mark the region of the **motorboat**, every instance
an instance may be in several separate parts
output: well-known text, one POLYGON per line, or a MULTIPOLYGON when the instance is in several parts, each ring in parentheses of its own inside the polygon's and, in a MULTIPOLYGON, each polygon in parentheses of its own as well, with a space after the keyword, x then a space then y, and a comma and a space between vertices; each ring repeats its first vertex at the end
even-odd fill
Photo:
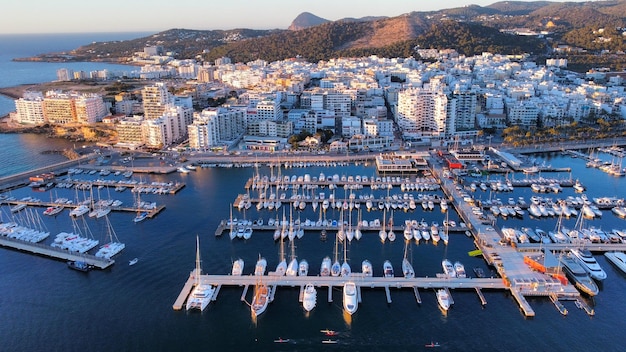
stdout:
POLYGON ((76 217, 81 216, 89 212, 90 210, 89 206, 85 205, 86 204, 82 204, 78 206, 70 211, 69 215, 73 217, 76 217))
POLYGON ((326 256, 322 261, 320 269, 320 276, 330 276, 331 272, 331 267, 332 265, 330 257, 326 256))
POLYGON ((596 280, 602 280, 606 279, 607 275, 605 271, 601 267, 590 251, 586 249, 572 249, 571 253, 582 267, 589 275, 592 278, 596 280))
POLYGON ((129 261, 129 266, 133 266, 134 265, 138 262, 138 258, 133 258, 133 259, 129 261))
POLYGON ((621 270, 624 273, 626 273, 626 254, 622 252, 605 252, 605 257, 621 270))
POLYGON ((450 297, 446 289, 438 289, 437 292, 437 300, 440 307, 445 311, 447 311, 450 307, 450 297))
POLYGON ((60 205, 58 206, 52 206, 47 208, 43 213, 45 215, 52 216, 56 215, 61 212, 64 208, 64 206, 60 206, 60 205))
POLYGON ((453 265, 449 260, 445 259, 443 260, 442 261, 442 266, 444 273, 445 274, 449 277, 452 278, 456 277, 456 272, 453 265))
POLYGON ((366 259, 362 261, 362 273, 364 277, 372 277, 373 275, 373 269, 372 265, 370 261, 366 259))
POLYGON ((309 267, 308 262, 304 259, 302 259, 299 264, 298 269, 298 275, 301 276, 307 276, 308 274, 309 267))
POLYGON ((202 271, 200 266, 200 262, 199 237, 197 237, 196 263, 196 267, 193 274, 195 280, 194 287, 191 292, 187 300, 186 305, 186 310, 191 310, 196 309, 202 311, 206 308, 212 299, 216 289, 215 286, 201 282, 201 278, 202 271))
POLYGON ((240 258, 236 260, 233 263, 231 274, 231 275, 236 276, 241 276, 243 272, 244 266, 244 260, 240 258))
POLYGON ((317 292, 315 286, 312 284, 307 284, 305 287, 303 295, 303 308, 308 312, 312 310, 316 305, 317 292))
POLYGON ((594 281, 587 273, 583 266, 579 264, 578 260, 573 258, 572 253, 560 256, 560 261, 564 268, 564 270, 567 276, 574 284, 579 290, 591 296, 597 295, 599 291, 598 287, 594 281))
POLYGON ((389 260, 385 260, 383 264, 383 269, 384 277, 388 278, 393 277, 394 277, 394 274, 393 267, 390 261, 389 260))
POLYGON ((454 264, 454 268, 456 276, 456 277, 461 278, 465 278, 467 277, 466 272, 464 266, 461 262, 457 261, 454 264))
POLYGON ((137 223, 142 221, 146 219, 148 215, 148 213, 146 212, 140 212, 133 218, 133 222, 137 223))
POLYGON ((75 270, 83 272, 87 272, 93 269, 94 266, 83 261, 68 261, 67 264, 69 268, 75 270))
POLYGON ((357 290, 355 282, 345 282, 343 289, 343 307, 346 312, 351 315, 357 311, 358 307, 357 290))

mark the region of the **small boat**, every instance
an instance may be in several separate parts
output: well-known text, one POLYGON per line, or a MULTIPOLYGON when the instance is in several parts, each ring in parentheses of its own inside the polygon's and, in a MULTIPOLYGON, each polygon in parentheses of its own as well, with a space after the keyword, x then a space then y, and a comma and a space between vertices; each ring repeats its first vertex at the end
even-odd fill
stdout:
POLYGON ((146 212, 140 212, 133 218, 133 222, 137 223, 142 221, 146 219, 148 215, 148 213, 146 212))
POLYGON ((336 331, 327 329, 322 329, 324 330, 320 330, 320 332, 327 336, 336 336, 340 334, 336 331))
POLYGON ((452 278, 456 277, 456 272, 453 265, 452 264, 449 260, 445 259, 443 260, 442 261, 442 266, 444 273, 445 274, 449 277, 452 278))
POLYGON ((337 340, 334 340, 328 339, 326 340, 322 340, 322 343, 325 344, 337 344, 337 340))
POLYGON ((290 341, 290 339, 277 338, 279 339, 275 340, 274 339, 274 343, 289 343, 290 341))
POLYGON ((364 277, 372 277, 373 275, 373 270, 372 265, 370 261, 366 259, 367 260, 363 260, 362 265, 362 273, 364 277))
POLYGON ((477 278, 484 278, 485 276, 484 270, 482 268, 478 267, 474 267, 473 270, 477 278))
POLYGON ((255 287, 254 297, 251 306, 251 314, 255 317, 257 317, 265 311, 267 307, 269 302, 270 293, 270 289, 265 283, 259 282, 255 287))
POLYGON ((83 261, 68 261, 67 264, 69 268, 75 270, 83 272, 87 272, 93 269, 93 265, 91 265, 83 261))
POLYGON ((440 347, 440 344, 437 342, 432 342, 432 340, 430 344, 425 344, 426 349, 427 348, 431 348, 440 347))
POLYGON ((331 265, 332 265, 330 257, 326 256, 323 260, 321 265, 320 272, 320 276, 330 276, 331 272, 331 265))
POLYGON ((135 265, 138 261, 138 258, 133 258, 133 259, 129 261, 129 266, 135 265))

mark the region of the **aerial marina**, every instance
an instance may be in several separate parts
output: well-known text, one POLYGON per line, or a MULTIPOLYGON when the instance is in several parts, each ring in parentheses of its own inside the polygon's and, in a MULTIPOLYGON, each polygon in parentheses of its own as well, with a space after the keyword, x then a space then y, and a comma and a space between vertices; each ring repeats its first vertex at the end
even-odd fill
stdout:
MULTIPOLYGON (((282 176, 270 165, 270 175, 260 175, 256 165, 253 177, 244 184, 244 191, 231 204, 231 217, 221 221, 215 233, 218 238, 230 228, 230 241, 239 238, 250 241, 252 233, 242 238, 234 228, 246 228, 264 239, 273 235, 274 241, 288 240, 292 245, 306 233, 312 233, 324 240, 329 236, 344 247, 343 266, 348 264, 346 273, 331 274, 330 261, 326 256, 318 273, 285 276, 284 270, 271 271, 265 275, 249 276, 239 270, 237 276, 203 275, 201 281, 219 287, 224 285, 243 287, 242 301, 246 302, 248 287, 258 288, 259 281, 268 292, 266 296, 270 303, 279 287, 300 287, 300 303, 317 288, 326 287, 328 303, 333 301, 333 287, 342 288, 344 311, 353 315, 361 301, 361 289, 384 288, 388 304, 392 302, 390 288, 412 288, 417 301, 421 303, 420 291, 434 289, 440 306, 446 311, 453 303, 451 289, 475 290, 482 304, 488 304, 481 290, 507 290, 512 294, 525 316, 534 316, 534 311, 525 297, 543 296, 550 299, 561 314, 568 314, 561 301, 573 300, 590 315, 596 314, 588 299, 597 294, 593 278, 589 277, 569 250, 579 248, 588 248, 596 252, 626 250, 624 230, 600 231, 597 227, 583 227, 582 219, 600 218, 603 210, 624 206, 624 199, 608 196, 589 199, 583 194, 554 199, 552 195, 563 193, 563 187, 572 188, 579 194, 583 186, 578 180, 525 175, 523 179, 477 179, 455 176, 433 155, 429 161, 430 169, 411 174, 380 174, 374 176, 337 174, 313 176, 309 174, 282 176), (497 270, 497 277, 485 278, 482 268, 474 268, 475 277, 468 276, 461 261, 442 261, 442 272, 433 277, 418 277, 406 255, 406 247, 429 242, 437 246, 442 234, 446 236, 464 234, 473 237, 478 253, 497 270), (350 242, 383 233, 380 239, 383 245, 394 232, 402 233, 405 241, 405 258, 403 262, 403 276, 394 275, 391 261, 384 261, 382 277, 372 276, 369 260, 363 260, 362 272, 350 271, 345 249, 350 242), (581 218, 578 229, 561 229, 545 231, 528 227, 516 228, 494 226, 497 216, 506 221, 507 217, 530 221, 543 218, 581 218), (552 275, 543 259, 538 266, 531 256, 556 255, 551 252, 566 254, 567 260, 558 261, 550 269, 567 273, 573 284, 563 275, 552 275), (491 194, 502 194, 524 187, 536 194, 527 200, 523 197, 511 198, 506 202, 491 198, 491 194), (443 225, 418 220, 420 211, 430 212, 435 209, 427 203, 440 204, 443 225), (447 217, 448 204, 458 214, 459 222, 449 221, 447 217), (483 191, 491 193, 488 201, 470 194, 483 191), (395 222, 386 220, 388 210, 390 220, 395 215, 407 219, 395 222), (374 219, 362 220, 363 213, 380 215, 374 219), (252 221, 246 219, 246 212, 257 212, 252 221), (550 205, 550 211, 534 211, 540 204, 542 208, 550 205), (308 218, 301 219, 300 214, 308 209, 308 218), (233 218, 233 208, 241 218, 233 218), (330 211, 336 218, 327 218, 330 211), (285 207, 290 215, 285 217, 285 207)), ((193 273, 172 307, 180 310, 196 278, 193 273)), ((257 315, 267 310, 266 300, 257 315)), ((309 302, 307 312, 315 307, 309 302)))
MULTIPOLYGON (((392 288, 412 290, 418 305, 423 301, 421 295, 434 293, 443 311, 453 308, 455 290, 476 292, 482 305, 488 304, 482 290, 510 292, 524 316, 534 316, 535 312, 526 297, 547 297, 562 314, 568 313, 561 302, 573 300, 590 315, 595 313, 590 298, 598 293, 575 265, 574 249, 613 253, 626 250, 624 229, 602 230, 595 226, 587 226, 586 222, 600 219, 608 209, 619 219, 624 199, 608 195, 589 196, 583 184, 572 175, 555 177, 546 176, 550 171, 530 170, 490 174, 481 172, 466 173, 450 167, 450 157, 420 153, 416 158, 427 161, 427 169, 421 163, 408 162, 412 166, 419 165, 419 170, 399 170, 349 174, 341 169, 350 163, 324 161, 267 163, 260 172, 260 163, 209 164, 198 161, 184 172, 169 171, 183 180, 202 169, 239 167, 252 175, 243 185, 243 191, 229 201, 229 218, 219 220, 214 232, 216 241, 241 240, 242 244, 252 241, 270 241, 280 246, 276 270, 268 270, 277 254, 260 253, 253 275, 244 267, 244 258, 235 259, 229 273, 202 273, 198 265, 190 275, 172 308, 202 310, 216 300, 223 286, 242 287, 241 300, 249 305, 253 316, 260 316, 272 306, 277 290, 299 288, 298 300, 305 311, 313 311, 320 303, 320 288, 328 289, 325 301, 332 302, 334 287, 342 290, 343 307, 348 314, 355 314, 362 302, 362 290, 383 288, 387 304, 392 302, 392 288), (462 258, 444 258, 440 272, 421 273, 421 263, 410 254, 416 246, 453 247, 459 236, 472 238, 476 254, 482 257, 491 270, 489 274, 475 265, 466 270, 462 258), (379 262, 364 259, 357 269, 350 259, 353 243, 374 240, 382 246, 397 241, 404 244, 403 258, 384 258, 379 262), (335 251, 327 255, 321 264, 307 260, 296 245, 305 235, 334 243, 335 251), (535 220, 579 218, 575 227, 542 228, 535 220), (543 253, 566 253, 568 260, 559 261, 553 266, 537 259, 543 253), (320 168, 322 172, 309 174, 308 167, 320 168), (403 269, 394 272, 394 264, 403 269)), ((70 232, 57 234, 51 246, 42 243, 50 235, 36 226, 39 214, 53 218, 67 212, 73 220, 84 221, 99 205, 113 211, 137 215, 131 220, 136 223, 155 216, 166 207, 166 200, 159 204, 141 198, 177 194, 186 184, 180 181, 147 181, 150 175, 85 167, 68 169, 58 177, 44 180, 52 184, 43 192, 30 187, 40 195, 50 193, 50 201, 43 201, 35 194, 17 199, 7 191, 2 198, 6 213, 19 220, 13 225, 3 221, 0 242, 4 246, 68 261, 74 269, 108 268, 125 247, 113 230, 100 240, 92 240, 70 232), (112 198, 111 194, 122 194, 129 189, 133 205, 112 198), (68 244, 76 240, 76 248, 68 244)), ((393 154, 382 159, 394 160, 393 154)))

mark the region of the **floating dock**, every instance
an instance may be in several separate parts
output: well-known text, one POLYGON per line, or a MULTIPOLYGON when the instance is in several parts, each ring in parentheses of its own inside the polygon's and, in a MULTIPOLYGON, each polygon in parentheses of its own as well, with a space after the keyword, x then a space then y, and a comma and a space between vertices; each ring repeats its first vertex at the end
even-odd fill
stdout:
POLYGON ((102 258, 89 254, 82 254, 49 246, 49 245, 38 243, 32 243, 5 237, 0 237, 0 246, 6 247, 52 258, 67 261, 82 261, 99 269, 106 269, 115 263, 114 260, 102 258))

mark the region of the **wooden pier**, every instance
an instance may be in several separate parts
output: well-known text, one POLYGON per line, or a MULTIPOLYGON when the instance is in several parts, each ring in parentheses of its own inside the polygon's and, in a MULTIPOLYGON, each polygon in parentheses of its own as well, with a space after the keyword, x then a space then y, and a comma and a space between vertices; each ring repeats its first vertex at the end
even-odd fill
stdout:
POLYGON ((67 261, 82 261, 99 269, 105 269, 114 264, 116 262, 111 259, 100 258, 90 254, 81 254, 76 252, 72 252, 58 248, 52 247, 48 245, 37 243, 32 243, 6 237, 0 237, 0 246, 6 247, 52 258, 67 261))

